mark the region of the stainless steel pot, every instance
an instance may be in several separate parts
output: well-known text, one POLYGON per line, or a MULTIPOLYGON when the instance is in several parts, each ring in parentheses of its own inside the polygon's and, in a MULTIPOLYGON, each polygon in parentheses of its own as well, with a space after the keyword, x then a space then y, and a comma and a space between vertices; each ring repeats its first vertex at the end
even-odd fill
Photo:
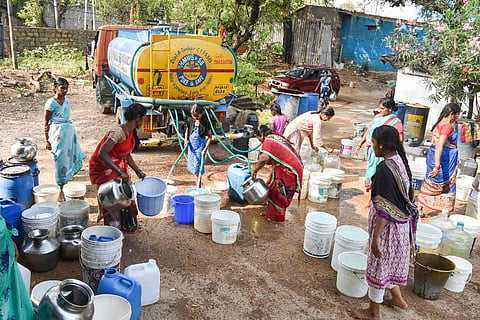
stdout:
POLYGON ((32 161, 36 158, 38 148, 36 144, 34 143, 32 138, 28 137, 18 137, 20 138, 15 138, 15 142, 11 146, 11 153, 12 157, 21 161, 32 161))
POLYGON ((55 238, 49 238, 48 236, 49 230, 45 229, 38 229, 30 232, 28 235, 29 240, 22 249, 26 261, 26 265, 33 271, 38 272, 45 272, 54 269, 57 264, 60 244, 55 238))
POLYGON ((249 177, 242 185, 243 189, 243 195, 249 204, 258 204, 263 203, 267 199, 268 193, 268 188, 265 183, 262 179, 258 178, 249 177))
POLYGON ((71 320, 93 320, 94 308, 93 300, 94 294, 91 288, 86 284, 81 281, 74 279, 66 279, 46 292, 39 305, 38 310, 38 319, 71 320))
POLYGON ((115 178, 99 186, 98 191, 98 198, 100 203, 103 207, 108 208, 113 207, 118 205, 123 207, 127 207, 130 205, 131 201, 135 199, 136 194, 135 190, 131 181, 127 180, 123 180, 119 178, 115 178))
POLYGON ((69 225, 62 228, 60 232, 59 243, 60 241, 60 255, 63 259, 68 260, 73 260, 78 259, 80 251, 81 243, 81 234, 84 229, 82 225, 69 225))

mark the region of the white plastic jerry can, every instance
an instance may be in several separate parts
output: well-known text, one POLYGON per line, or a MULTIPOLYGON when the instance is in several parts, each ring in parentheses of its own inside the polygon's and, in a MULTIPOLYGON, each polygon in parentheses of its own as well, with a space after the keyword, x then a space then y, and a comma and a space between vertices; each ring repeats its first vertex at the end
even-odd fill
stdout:
POLYGON ((132 265, 125 268, 124 273, 127 276, 132 278, 138 282, 142 286, 141 305, 143 306, 153 304, 159 300, 160 296, 160 271, 154 259, 149 259, 149 262, 132 265))
POLYGON ((21 273, 21 275, 27 291, 30 296, 30 288, 31 276, 31 272, 29 269, 18 263, 17 264, 21 273))

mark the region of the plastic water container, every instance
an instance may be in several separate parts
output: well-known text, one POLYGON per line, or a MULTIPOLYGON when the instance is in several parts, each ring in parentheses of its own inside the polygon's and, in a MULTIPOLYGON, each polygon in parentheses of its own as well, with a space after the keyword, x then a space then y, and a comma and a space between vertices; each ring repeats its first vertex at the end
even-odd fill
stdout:
POLYGON ((445 238, 442 244, 440 251, 441 255, 453 255, 467 259, 470 255, 472 249, 473 243, 473 239, 471 235, 464 230, 464 222, 457 222, 457 226, 455 229, 449 230, 445 233, 445 238))
POLYGON ((118 320, 127 320, 131 318, 132 309, 129 301, 122 297, 117 295, 109 294, 95 295, 93 299, 94 307, 94 311, 93 320, 109 320, 113 319, 118 320))
POLYGON ((98 290, 98 294, 112 294, 117 295, 126 299, 130 304, 132 309, 132 313, 130 319, 133 320, 139 319, 141 315, 141 305, 142 289, 139 283, 138 283, 133 279, 120 273, 116 269, 112 269, 108 268, 105 272, 102 278, 99 283, 98 290))
POLYGON ((327 213, 321 212, 311 212, 307 214, 305 225, 305 232, 303 248, 303 252, 308 255, 315 258, 326 258, 329 256, 332 244, 333 236, 337 223, 336 217, 327 213))
POLYGON ((331 176, 332 180, 330 185, 328 197, 331 198, 339 198, 345 178, 345 173, 343 170, 331 168, 326 168, 323 172, 326 174, 331 176))
POLYGON ((213 193, 218 194, 221 198, 221 202, 220 206, 221 208, 225 207, 228 201, 228 185, 226 182, 213 180, 215 181, 210 181, 205 184, 205 188, 211 193, 213 193))
POLYGON ((24 165, 16 165, 14 166, 6 166, 0 169, 0 198, 7 199, 12 199, 28 208, 33 204, 33 197, 32 193, 33 187, 33 180, 30 168, 24 165))
POLYGON ((340 154, 341 156, 346 157, 350 157, 353 151, 353 140, 349 139, 341 139, 340 154))
POLYGON ((137 194, 137 199, 138 209, 145 215, 150 216, 154 216, 160 213, 162 209, 167 185, 163 180, 155 177, 146 177, 146 178, 139 180, 135 182, 135 186, 137 194))
POLYGON ((23 282, 27 291, 28 295, 30 295, 30 290, 31 276, 31 272, 29 269, 18 263, 16 264, 18 265, 22 278, 23 282))
POLYGON ((228 210, 219 210, 212 213, 211 217, 212 229, 212 240, 219 244, 232 244, 236 242, 237 237, 241 230, 241 224, 240 215, 236 212, 228 210))
POLYGON ((262 148, 257 146, 262 145, 262 142, 257 138, 253 137, 249 139, 248 145, 248 149, 251 150, 257 147, 258 148, 253 151, 248 152, 248 159, 254 161, 258 160, 260 152, 258 151, 262 148))
POLYGON ((468 199, 468 202, 465 211, 465 215, 476 219, 480 219, 480 205, 478 193, 479 192, 474 189, 473 188, 468 199))
POLYGON ((236 163, 229 166, 227 172, 227 182, 229 186, 229 190, 228 192, 230 199, 241 204, 246 203, 246 201, 243 195, 243 189, 242 185, 251 174, 247 166, 237 163, 236 163))
MULTIPOLYGON (((455 224, 448 218, 449 214, 448 210, 442 210, 442 213, 429 219, 428 224, 433 226, 436 227, 442 231, 442 241, 446 240, 445 239, 445 234, 447 231, 455 228, 455 224)), ((440 249, 442 245, 442 243, 441 242, 440 245, 440 249)))
POLYGON ((53 208, 47 207, 34 207, 26 210, 22 212, 22 217, 21 217, 24 234, 27 235, 32 231, 38 229, 46 229, 49 231, 48 234, 49 237, 55 238, 57 234, 58 216, 57 212, 53 208))
POLYGON ((473 268, 472 264, 468 261, 462 258, 455 256, 446 256, 446 258, 452 261, 455 265, 455 270, 451 274, 444 287, 445 289, 450 291, 459 293, 464 291, 465 285, 470 282, 472 276, 473 268))
POLYGON ((58 208, 59 218, 59 225, 60 229, 68 225, 80 225, 85 228, 88 226, 89 212, 90 208, 88 202, 84 200, 78 200, 74 199, 65 201, 59 204, 58 208))
POLYGON ((17 236, 12 236, 12 240, 14 241, 19 250, 22 246, 24 238, 24 234, 21 217, 22 213, 26 208, 21 204, 17 203, 12 200, 8 199, 0 199, 0 213, 7 223, 8 223, 19 231, 17 236))
POLYGON ((142 289, 141 300, 141 305, 143 306, 153 304, 159 300, 160 296, 160 272, 155 259, 149 259, 149 262, 131 265, 125 268, 124 273, 127 276, 133 279, 139 283, 142 289))
POLYGON ((67 200, 84 200, 84 199, 86 192, 86 187, 84 184, 75 182, 68 182, 63 188, 63 193, 66 201, 67 200))
POLYGON ((328 154, 323 157, 323 168, 329 168, 340 169, 340 164, 341 162, 339 157, 334 155, 333 155, 328 154))
POLYGON ((319 172, 311 172, 310 177, 308 191, 308 200, 318 203, 327 203, 328 197, 332 177, 330 175, 319 172))
POLYGON ((359 298, 364 297, 368 291, 368 285, 366 279, 367 256, 365 254, 357 252, 343 252, 338 257, 338 269, 336 286, 339 291, 343 294, 350 297, 359 298))
POLYGON ((365 160, 366 154, 366 149, 365 144, 363 145, 362 146, 358 154, 359 155, 355 154, 355 151, 358 145, 362 140, 362 138, 360 137, 355 137, 353 140, 352 151, 351 158, 354 159, 361 160, 365 160))
POLYGON ((416 249, 418 253, 436 253, 441 241, 442 237, 442 231, 439 229, 431 225, 423 223, 418 223, 416 233, 416 244, 417 248, 416 249))
POLYGON ((221 196, 217 194, 209 193, 211 194, 199 194, 195 196, 194 201, 195 205, 194 214, 194 229, 200 232, 205 233, 212 233, 212 223, 211 216, 213 212, 220 210, 221 200, 221 196))
POLYGON ((59 210, 59 205, 60 203, 56 201, 45 201, 47 202, 36 203, 31 206, 31 208, 48 207, 54 209, 58 214, 59 210))
POLYGON ((335 238, 334 247, 332 255, 331 266, 335 271, 338 271, 338 257, 341 253, 346 252, 356 252, 365 253, 368 244, 369 238, 369 234, 365 231, 360 228, 353 226, 349 225, 345 225, 337 228, 335 234, 335 238))
POLYGON ((473 242, 471 247, 470 254, 471 254, 477 238, 480 233, 480 221, 474 218, 464 215, 460 215, 456 214, 450 216, 449 219, 452 220, 455 225, 459 223, 457 222, 462 222, 464 225, 464 231, 468 233, 472 238, 473 242))
POLYGON ((194 222, 194 197, 190 195, 177 195, 172 198, 173 202, 174 212, 174 218, 177 223, 182 224, 190 224, 194 222))
POLYGON ((37 186, 33 188, 33 192, 34 198, 36 203, 48 201, 58 201, 59 199, 60 191, 61 191, 59 186, 55 184, 43 184, 37 186))
POLYGON ((92 226, 87 228, 82 232, 81 243, 81 251, 80 258, 83 276, 83 281, 89 285, 96 294, 97 291, 98 284, 106 268, 112 268, 119 269, 122 254, 123 236, 122 232, 117 228, 109 226, 92 226), (96 241, 101 238, 113 239, 109 241, 96 241))
POLYGON ((173 203, 173 198, 176 194, 177 196, 178 189, 177 187, 173 185, 167 184, 167 186, 165 194, 164 201, 161 213, 165 214, 168 213, 172 213, 174 212, 173 203))
POLYGON ((456 200, 467 202, 469 199, 470 193, 471 193, 473 189, 472 184, 475 178, 470 176, 462 175, 458 176, 456 184, 456 200))
MULTIPOLYGON (((300 197, 301 200, 306 199, 308 195, 309 182, 310 176, 310 170, 304 168, 303 172, 302 181, 302 185, 300 197)), ((298 199, 298 193, 295 193, 293 199, 298 199)))

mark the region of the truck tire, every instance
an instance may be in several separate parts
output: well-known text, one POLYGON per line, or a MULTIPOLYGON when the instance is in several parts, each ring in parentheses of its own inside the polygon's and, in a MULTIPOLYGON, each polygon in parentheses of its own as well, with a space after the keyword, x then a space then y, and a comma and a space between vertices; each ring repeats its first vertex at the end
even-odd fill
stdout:
POLYGON ((95 88, 96 90, 96 99, 97 105, 102 114, 108 114, 113 113, 114 102, 115 96, 112 91, 112 89, 105 78, 102 76, 97 78, 97 83, 95 88))

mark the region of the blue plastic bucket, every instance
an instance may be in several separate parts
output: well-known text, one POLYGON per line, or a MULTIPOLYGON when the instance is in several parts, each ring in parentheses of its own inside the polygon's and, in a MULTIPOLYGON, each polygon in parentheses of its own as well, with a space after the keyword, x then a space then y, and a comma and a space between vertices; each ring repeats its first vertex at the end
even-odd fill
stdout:
MULTIPOLYGON (((308 101, 307 110, 301 113, 303 113, 307 111, 317 111, 318 107, 319 95, 318 93, 308 92, 304 92, 304 94, 308 96, 308 101)), ((300 107, 299 110, 299 114, 301 114, 300 111, 300 107)))
POLYGON ((151 216, 157 215, 162 210, 165 194, 167 187, 166 183, 161 179, 154 177, 147 177, 134 183, 137 193, 137 200, 138 208, 144 215, 151 216))
POLYGON ((24 238, 24 234, 21 217, 22 213, 26 208, 22 205, 8 199, 0 199, 0 213, 7 223, 8 223, 19 231, 17 236, 12 236, 13 241, 16 243, 18 249, 22 248, 24 238))
POLYGON ((194 219, 194 197, 189 195, 177 195, 173 197, 174 217, 175 221, 181 224, 189 224, 193 223, 194 219))
POLYGON ((29 208, 33 202, 33 180, 30 167, 22 165, 17 165, 13 166, 6 166, 0 169, 0 198, 11 199, 25 206, 25 208, 29 208))

